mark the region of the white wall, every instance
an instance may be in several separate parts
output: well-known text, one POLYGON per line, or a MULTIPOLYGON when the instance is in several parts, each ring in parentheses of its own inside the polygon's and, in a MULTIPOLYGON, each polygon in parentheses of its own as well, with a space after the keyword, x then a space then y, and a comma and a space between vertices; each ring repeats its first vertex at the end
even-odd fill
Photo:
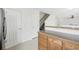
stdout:
POLYGON ((79 26, 79 17, 75 17, 74 19, 67 18, 69 19, 65 18, 60 18, 59 20, 59 24, 62 25, 69 25, 73 26, 71 25, 75 26, 79 26))
POLYGON ((45 26, 57 26, 58 25, 58 21, 55 16, 56 15, 51 15, 46 19, 45 24, 45 26))
POLYGON ((9 10, 7 7, 6 12, 7 26, 7 38, 6 39, 7 41, 5 45, 6 45, 6 48, 8 48, 20 43, 30 40, 32 40, 32 38, 36 37, 39 30, 39 11, 35 9, 23 8, 25 9, 21 8, 22 9, 18 8, 14 9, 9 8, 9 10))
POLYGON ((41 8, 41 9, 39 9, 40 11, 50 14, 50 18, 48 18, 48 20, 46 21, 48 26, 50 26, 50 25, 54 25, 56 22, 52 22, 56 20, 59 22, 59 26, 61 26, 61 25, 71 25, 72 24, 73 26, 76 26, 76 25, 79 26, 79 8, 75 8, 71 10, 66 8, 41 8), (69 19, 69 17, 71 17, 73 14, 75 17, 74 19, 69 19), (49 19, 53 19, 53 17, 52 17, 53 15, 56 16, 56 18, 54 18, 54 20, 49 20, 49 19), (51 15, 52 15, 52 16, 51 15))
MULTIPOLYGON (((23 18, 22 23, 22 32, 23 30, 22 35, 23 33, 22 38, 24 39, 28 37, 28 36, 32 36, 30 37, 33 38, 37 36, 37 32, 39 31, 39 11, 35 9, 23 9, 22 16, 22 20, 23 18), (27 32, 27 36, 26 34, 27 32), (26 30, 27 30, 27 31, 26 32, 26 30)), ((28 38, 27 40, 29 40, 28 38)))

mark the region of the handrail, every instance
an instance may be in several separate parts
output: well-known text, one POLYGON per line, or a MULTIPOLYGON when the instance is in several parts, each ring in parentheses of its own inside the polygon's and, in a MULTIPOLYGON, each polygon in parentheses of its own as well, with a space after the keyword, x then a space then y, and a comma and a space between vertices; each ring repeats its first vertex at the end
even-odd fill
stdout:
POLYGON ((41 18, 40 23, 40 28, 48 17, 49 15, 50 14, 46 14, 41 18))

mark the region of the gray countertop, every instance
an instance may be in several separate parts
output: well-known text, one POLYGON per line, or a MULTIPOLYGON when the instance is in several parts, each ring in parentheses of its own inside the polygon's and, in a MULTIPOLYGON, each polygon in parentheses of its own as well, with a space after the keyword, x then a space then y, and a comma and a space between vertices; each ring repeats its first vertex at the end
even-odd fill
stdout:
POLYGON ((79 35, 77 35, 66 33, 54 31, 48 30, 43 31, 48 34, 53 35, 60 37, 65 38, 69 40, 71 40, 79 42, 79 35))

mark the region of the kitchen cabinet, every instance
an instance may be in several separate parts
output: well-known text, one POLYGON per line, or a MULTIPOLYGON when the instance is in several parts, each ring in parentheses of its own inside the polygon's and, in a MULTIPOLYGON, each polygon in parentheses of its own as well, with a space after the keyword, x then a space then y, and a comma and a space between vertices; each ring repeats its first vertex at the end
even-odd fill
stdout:
POLYGON ((62 50, 62 41, 58 38, 54 36, 52 37, 48 37, 48 50, 62 50))
POLYGON ((79 43, 75 43, 75 49, 78 50, 79 50, 79 43))
POLYGON ((40 51, 41 50, 47 50, 47 37, 45 33, 39 33, 39 38, 38 43, 40 51))
POLYGON ((79 42, 78 42, 68 39, 57 36, 48 34, 43 32, 39 32, 38 37, 39 41, 38 39, 38 44, 39 50, 79 50, 79 42))
POLYGON ((70 40, 64 40, 63 43, 63 50, 79 50, 79 42, 77 42, 70 40))
POLYGON ((73 41, 68 40, 64 40, 63 43, 63 50, 74 50, 75 48, 75 42, 73 41))

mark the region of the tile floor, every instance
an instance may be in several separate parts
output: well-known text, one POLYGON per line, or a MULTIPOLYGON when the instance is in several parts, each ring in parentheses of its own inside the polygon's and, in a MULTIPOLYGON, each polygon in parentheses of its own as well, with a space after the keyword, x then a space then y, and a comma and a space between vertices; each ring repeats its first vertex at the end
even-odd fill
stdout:
POLYGON ((7 50, 38 50, 38 39, 36 38, 32 40, 30 40, 28 41, 17 45, 10 48, 7 50))

